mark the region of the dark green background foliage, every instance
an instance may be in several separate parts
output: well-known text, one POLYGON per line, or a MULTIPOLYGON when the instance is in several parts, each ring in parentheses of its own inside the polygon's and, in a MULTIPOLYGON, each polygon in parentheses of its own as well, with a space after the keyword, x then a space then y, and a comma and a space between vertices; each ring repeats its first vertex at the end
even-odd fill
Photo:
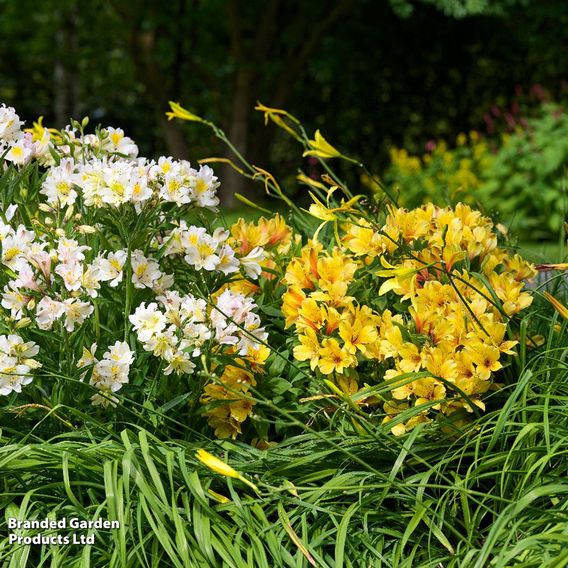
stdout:
MULTIPOLYGON (((526 92, 535 84, 543 85, 546 97, 558 100, 566 94, 567 58, 562 56, 568 28, 568 9, 564 0, 423 0, 348 0, 303 2, 298 0, 174 0, 166 4, 155 0, 78 2, 74 0, 0 0, 0 100, 16 107, 26 121, 45 114, 47 124, 61 126, 72 116, 88 115, 95 121, 122 127, 139 142, 143 155, 166 153, 194 159, 223 151, 202 128, 166 123, 163 115, 169 99, 179 100, 199 114, 217 122, 251 161, 281 173, 299 167, 294 149, 272 126, 265 128, 261 117, 252 110, 256 101, 289 109, 311 128, 322 127, 328 139, 380 172, 384 168, 391 143, 414 152, 423 150, 425 141, 484 126, 483 116, 493 105, 506 106, 521 88, 526 92)), ((224 178, 228 189, 243 190, 242 181, 226 172, 224 178)))

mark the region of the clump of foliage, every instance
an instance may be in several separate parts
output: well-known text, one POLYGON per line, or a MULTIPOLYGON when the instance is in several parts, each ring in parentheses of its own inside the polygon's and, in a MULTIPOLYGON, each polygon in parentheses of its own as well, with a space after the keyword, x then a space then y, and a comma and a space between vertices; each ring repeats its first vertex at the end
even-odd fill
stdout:
POLYGON ((411 207, 430 201, 442 205, 465 201, 497 217, 525 240, 556 240, 566 216, 566 165, 568 161, 568 116, 562 106, 545 104, 538 115, 519 122, 511 132, 505 132, 497 137, 483 137, 476 131, 459 135, 453 148, 443 141, 429 143, 430 150, 421 156, 412 156, 405 149, 391 148, 391 164, 385 175, 385 183, 398 187, 401 203, 411 207))

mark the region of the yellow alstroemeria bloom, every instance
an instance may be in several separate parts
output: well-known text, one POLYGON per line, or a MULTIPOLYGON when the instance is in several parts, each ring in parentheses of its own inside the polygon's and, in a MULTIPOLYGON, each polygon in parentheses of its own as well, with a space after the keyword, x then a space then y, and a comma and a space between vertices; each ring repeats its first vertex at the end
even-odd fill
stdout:
POLYGON ((332 158, 341 157, 342 155, 339 151, 326 141, 318 129, 315 133, 314 140, 309 140, 308 142, 311 150, 306 150, 303 154, 303 156, 314 156, 322 158, 332 158))
POLYGON ((165 113, 169 120, 173 120, 171 119, 177 118, 182 120, 200 122, 205 122, 202 118, 196 115, 184 108, 178 103, 169 100, 171 111, 165 113))
POLYGON ((258 493, 258 488, 235 469, 210 453, 203 449, 199 449, 195 455, 195 457, 207 467, 213 471, 227 477, 238 479, 252 488, 258 493))
POLYGON ((379 290, 379 295, 381 296, 392 290, 399 288, 402 282, 415 276, 419 270, 415 268, 401 267, 396 267, 387 262, 384 257, 381 257, 381 264, 387 269, 378 271, 374 274, 384 278, 388 278, 381 286, 379 290))

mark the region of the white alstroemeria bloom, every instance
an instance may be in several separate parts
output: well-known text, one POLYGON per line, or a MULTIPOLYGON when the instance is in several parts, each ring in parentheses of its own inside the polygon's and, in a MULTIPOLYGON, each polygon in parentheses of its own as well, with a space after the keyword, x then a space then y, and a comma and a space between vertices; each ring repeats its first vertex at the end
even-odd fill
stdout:
POLYGON ((62 263, 58 264, 55 269, 55 273, 59 275, 63 280, 65 287, 68 291, 75 291, 80 289, 82 284, 83 270, 83 265, 77 262, 72 264, 62 263))
POLYGON ((39 346, 32 341, 24 342, 23 338, 14 334, 0 336, 0 353, 5 355, 22 359, 28 359, 33 357, 39 353, 39 346))
POLYGON ((157 303, 151 303, 146 307, 145 303, 142 303, 136 310, 134 314, 130 315, 129 319, 138 335, 138 339, 143 343, 147 342, 153 335, 162 331, 166 326, 166 319, 163 313, 158 308, 157 303))
POLYGON ((158 264, 155 260, 145 257, 141 250, 136 250, 131 253, 132 275, 132 282, 136 288, 152 288, 155 281, 159 279, 162 275, 158 264))
POLYGON ((158 279, 154 281, 152 285, 152 289, 156 295, 161 295, 165 293, 173 286, 174 282, 174 274, 162 274, 158 279))
POLYGON ((14 282, 12 281, 4 287, 4 291, 2 295, 1 305, 6 309, 10 310, 11 316, 16 320, 20 320, 23 316, 22 309, 26 306, 30 299, 31 298, 25 295, 16 287, 14 282))
MULTIPOLYGON (((195 323, 191 322, 183 327, 184 338, 185 347, 189 347, 193 349, 192 353, 192 357, 198 357, 201 353, 201 348, 203 344, 211 338, 212 334, 211 330, 204 323, 195 323)), ((183 350, 184 346, 180 346, 183 350)))
POLYGON ((216 207, 219 203, 219 199, 216 194, 216 190, 220 184, 212 169, 206 165, 200 167, 199 171, 192 170, 191 185, 192 199, 201 207, 216 210, 216 207))
POLYGON ((13 107, 8 107, 3 103, 0 107, 0 141, 11 142, 19 139, 22 135, 21 128, 24 124, 21 120, 13 107))
POLYGON ((156 356, 167 360, 173 357, 175 352, 178 340, 175 334, 176 326, 171 326, 164 331, 156 334, 143 344, 144 349, 147 351, 151 351, 156 356))
POLYGON ((40 288, 35 278, 36 277, 35 273, 33 269, 29 264, 26 264, 19 269, 17 279, 13 281, 13 288, 25 288, 30 290, 39 291, 40 288))
POLYGON ((265 250, 261 247, 256 247, 250 251, 249 254, 244 257, 240 258, 240 263, 248 277, 255 280, 260 276, 262 269, 260 263, 265 259, 266 255, 265 250))
POLYGON ((89 246, 81 246, 76 240, 63 237, 58 240, 57 256, 60 262, 72 264, 73 263, 77 263, 83 261, 85 258, 83 252, 91 249, 89 246))
POLYGON ((189 185, 183 177, 182 177, 177 169, 173 169, 165 174, 162 187, 159 194, 161 199, 168 202, 173 202, 180 206, 191 203, 190 189, 189 185))
POLYGON ((195 364, 191 360, 188 354, 182 351, 177 350, 171 357, 167 359, 169 364, 163 371, 164 375, 168 375, 174 372, 177 374, 188 374, 192 372, 195 368, 195 364))
POLYGON ((100 281, 110 281, 110 286, 115 287, 122 281, 123 275, 123 268, 128 255, 126 250, 117 250, 119 251, 109 253, 106 259, 100 256, 95 260, 95 265, 98 271, 98 277, 100 281))
POLYGON ((7 395, 13 392, 21 393, 22 386, 30 383, 33 380, 29 373, 30 373, 31 367, 25 364, 20 363, 17 357, 4 356, 0 356, 0 395, 7 395))
POLYGON ((40 193, 46 195, 48 204, 57 207, 65 207, 75 203, 77 196, 75 185, 80 184, 80 176, 75 173, 76 164, 72 158, 63 158, 59 165, 49 168, 47 175, 42 185, 40 193))
POLYGON ((65 313, 66 309, 64 304, 62 302, 56 301, 45 295, 38 303, 36 307, 36 320, 39 328, 43 330, 47 330, 52 328, 54 322, 65 313))
POLYGON ((94 307, 90 303, 81 301, 76 299, 66 299, 63 303, 65 314, 65 327, 68 332, 72 332, 77 324, 79 326, 94 312, 94 307))
POLYGON ((199 239, 195 246, 191 246, 186 249, 185 261, 196 269, 201 270, 214 271, 219 263, 219 258, 216 253, 217 249, 217 244, 211 236, 204 234, 199 239))
POLYGON ((103 171, 104 183, 100 190, 100 195, 103 203, 116 206, 129 202, 132 194, 132 186, 130 182, 132 171, 132 165, 122 162, 115 162, 107 164, 103 171))
POLYGON ((96 298, 98 295, 98 291, 100 288, 99 268, 94 264, 90 265, 87 265, 82 275, 81 280, 81 286, 91 298, 96 298))
POLYGON ((116 128, 108 127, 104 129, 108 135, 103 142, 103 147, 106 151, 116 153, 122 154, 131 159, 137 158, 139 150, 137 146, 131 138, 127 137, 122 129, 116 128))
POLYGON ((127 366, 131 365, 134 360, 134 353, 130 349, 128 343, 119 341, 114 343, 102 357, 122 366, 127 366))

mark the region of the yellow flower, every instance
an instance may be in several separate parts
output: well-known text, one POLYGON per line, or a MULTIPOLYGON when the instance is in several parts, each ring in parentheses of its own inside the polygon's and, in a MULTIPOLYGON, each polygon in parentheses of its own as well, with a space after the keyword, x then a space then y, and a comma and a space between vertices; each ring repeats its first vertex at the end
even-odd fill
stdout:
POLYGON ((310 328, 306 328, 303 334, 299 335, 300 345, 294 347, 293 353, 296 360, 301 361, 309 360, 311 369, 313 370, 318 366, 320 346, 315 331, 310 328))
POLYGON ((340 374, 343 373, 344 369, 355 365, 357 361, 355 357, 341 348, 335 339, 323 339, 319 354, 320 358, 318 365, 321 372, 326 375, 336 372, 340 374))
POLYGON ((314 140, 309 140, 308 142, 311 150, 306 150, 303 154, 303 156, 316 156, 322 158, 334 158, 339 157, 342 155, 339 151, 326 141, 319 130, 316 130, 314 140))
POLYGON ((568 308, 553 296, 547 292, 543 292, 545 297, 554 307, 563 318, 568 319, 568 308))
POLYGON ((224 476, 239 479, 242 475, 229 465, 203 449, 199 449, 195 455, 195 457, 211 470, 224 476))
POLYGON ((357 350, 361 351, 364 355, 366 352, 366 345, 377 340, 378 335, 376 327, 366 322, 360 317, 356 317, 352 323, 348 321, 341 321, 339 325, 339 333, 344 342, 343 348, 352 354, 356 354, 357 350))
POLYGON ((258 493, 258 488, 240 473, 224 462, 203 449, 199 449, 195 455, 195 457, 211 470, 224 476, 238 479, 252 488, 258 493))
POLYGON ((178 103, 169 100, 171 111, 165 113, 169 120, 176 118, 188 121, 205 122, 204 120, 186 109, 185 109, 178 103))

